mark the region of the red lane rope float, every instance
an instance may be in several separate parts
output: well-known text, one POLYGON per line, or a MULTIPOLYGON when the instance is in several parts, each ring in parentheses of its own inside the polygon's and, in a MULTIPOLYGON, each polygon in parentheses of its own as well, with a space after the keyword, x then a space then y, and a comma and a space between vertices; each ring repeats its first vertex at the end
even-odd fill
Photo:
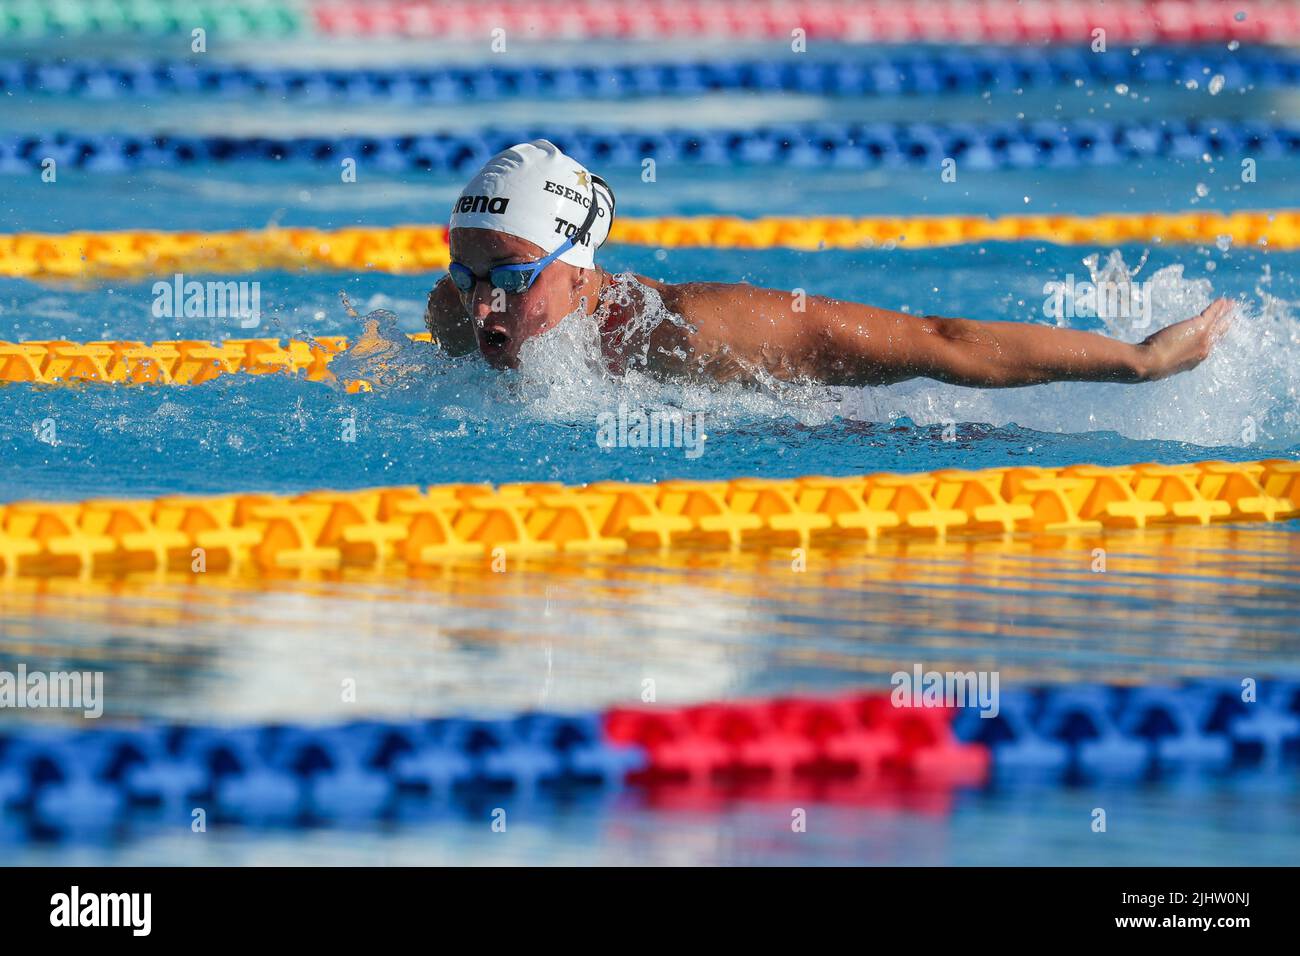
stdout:
POLYGON ((433 2, 426 0, 387 0, 380 2, 325 0, 312 8, 317 29, 325 34, 490 39, 497 28, 522 39, 707 37, 737 39, 789 39, 796 28, 804 30, 808 38, 854 42, 1093 43, 1095 30, 1105 29, 1107 43, 1172 43, 1237 41, 1261 43, 1300 42, 1300 8, 1292 4, 1256 2, 1229 3, 1222 0, 1031 0, 935 0, 903 4, 882 0, 678 0, 649 4, 633 0, 516 0, 433 2))
POLYGON ((953 733, 954 708, 893 707, 889 694, 871 693, 823 699, 793 698, 769 701, 703 704, 676 709, 652 707, 612 709, 604 715, 606 738, 611 745, 642 747, 647 757, 644 767, 630 775, 631 781, 652 784, 669 782, 710 788, 725 779, 735 784, 763 782, 788 790, 797 777, 879 783, 883 775, 900 775, 954 785, 976 785, 984 781, 990 766, 990 751, 984 744, 960 742, 953 733))

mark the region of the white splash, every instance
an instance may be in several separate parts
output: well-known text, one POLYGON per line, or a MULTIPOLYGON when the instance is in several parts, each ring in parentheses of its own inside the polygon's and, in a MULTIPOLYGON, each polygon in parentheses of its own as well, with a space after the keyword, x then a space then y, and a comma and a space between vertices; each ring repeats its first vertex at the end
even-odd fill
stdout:
MULTIPOLYGON (((1133 385, 1093 383, 1059 383, 1007 390, 971 389, 918 380, 870 391, 852 401, 868 411, 862 417, 877 421, 906 417, 923 426, 948 421, 1016 425, 1042 431, 1065 433, 1113 431, 1127 438, 1176 441, 1211 446, 1291 447, 1300 441, 1300 327, 1291 304, 1267 293, 1270 276, 1266 268, 1255 302, 1239 302, 1237 321, 1207 361, 1194 370, 1158 382, 1133 385)), ((1139 341, 1163 326, 1201 313, 1215 297, 1210 280, 1185 278, 1181 263, 1155 271, 1143 290, 1152 300, 1151 326, 1137 330, 1129 317, 1101 315, 1107 334, 1126 341, 1139 341)), ((1103 266, 1095 255, 1085 260, 1094 281, 1128 282, 1139 270, 1127 268, 1119 252, 1112 252, 1103 266)))

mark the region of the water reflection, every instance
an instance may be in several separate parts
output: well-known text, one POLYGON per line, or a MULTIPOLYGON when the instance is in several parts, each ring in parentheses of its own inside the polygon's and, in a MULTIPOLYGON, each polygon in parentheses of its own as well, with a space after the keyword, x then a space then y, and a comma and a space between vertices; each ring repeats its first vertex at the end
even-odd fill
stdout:
MULTIPOLYGON (((941 541, 897 539, 808 552, 801 572, 791 550, 705 550, 532 560, 495 574, 486 566, 462 563, 403 575, 350 570, 265 580, 216 574, 8 580, 0 584, 0 668, 105 670, 106 717, 196 720, 339 719, 547 708, 586 709, 639 701, 649 686, 665 704, 848 687, 885 686, 890 672, 913 667, 998 669, 1003 684, 1078 680, 1147 683, 1194 675, 1295 676, 1300 634, 1300 539, 1291 526, 1210 526, 1060 537, 1019 537, 941 541), (1095 572, 1097 548, 1105 551, 1106 571, 1095 572)), ((0 720, 59 720, 58 713, 8 712, 0 720)))

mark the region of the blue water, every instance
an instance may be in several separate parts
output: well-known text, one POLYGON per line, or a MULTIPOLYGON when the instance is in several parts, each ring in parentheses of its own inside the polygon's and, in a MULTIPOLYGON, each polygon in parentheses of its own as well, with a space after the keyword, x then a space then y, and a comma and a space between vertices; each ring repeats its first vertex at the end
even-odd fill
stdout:
MULTIPOLYGON (((0 500, 485 481, 781 476, 1009 465, 1300 457, 1300 253, 1213 244, 1067 247, 1039 241, 914 250, 883 248, 827 251, 607 248, 603 265, 666 280, 726 279, 815 292, 917 313, 1043 322, 1044 283, 1121 266, 1154 283, 1155 326, 1192 315, 1220 294, 1240 300, 1242 317, 1213 357, 1193 373, 1143 386, 1071 384, 992 392, 917 381, 885 389, 704 389, 607 376, 558 338, 515 374, 401 343, 400 332, 417 332, 432 275, 259 272, 264 324, 250 334, 286 338, 363 332, 338 302, 342 290, 361 313, 392 313, 377 332, 401 347, 383 385, 364 395, 282 376, 232 377, 190 388, 0 386, 0 500), (679 449, 599 449, 596 418, 623 405, 674 407, 703 415, 709 439, 698 459, 679 449), (54 421, 56 443, 37 442, 36 425, 54 421), (342 441, 343 421, 356 421, 356 442, 342 441)), ((463 567, 420 576, 256 582, 241 579, 0 582, 0 665, 101 667, 111 677, 108 719, 289 720, 348 719, 336 689, 343 676, 361 679, 366 714, 410 715, 536 707, 593 709, 634 700, 647 674, 671 703, 875 685, 914 662, 1000 668, 1006 681, 1171 681, 1185 676, 1300 675, 1300 536, 1294 522, 1275 527, 1201 529, 945 546, 916 542, 813 552, 805 577, 791 575, 788 554, 696 554, 529 566, 501 576, 463 567), (1111 554, 1111 572, 1094 575, 1088 565, 1098 544, 1111 554)), ((138 862, 1148 863, 1282 863, 1300 853, 1294 778, 1246 781, 1091 790, 953 792, 935 799, 821 807, 806 840, 791 843, 787 808, 745 801, 714 811, 643 806, 633 797, 593 812, 534 806, 512 836, 492 843, 476 820, 453 816, 396 832, 215 832, 202 841, 151 831, 119 844, 26 849, 15 861, 138 862), (1101 800, 1133 823, 1102 840, 1087 830, 1087 812, 1101 800)), ((1230 162, 1156 162, 1122 169, 963 173, 956 184, 921 171, 661 170, 651 185, 626 168, 608 170, 623 216, 1124 212, 1300 206, 1300 162, 1262 162, 1258 183, 1244 185, 1230 162)), ((441 222, 460 183, 446 175, 370 173, 345 186, 329 166, 234 166, 109 175, 63 171, 57 183, 0 177, 0 230, 211 229, 441 222)), ((0 339, 223 339, 251 333, 220 321, 154 319, 150 278, 88 285, 0 278, 0 339)), ((1289 94, 1219 97, 1158 90, 1148 103, 1085 90, 892 105, 719 100, 689 105, 695 116, 739 124, 764 115, 814 119, 844 108, 952 118, 1109 114, 1276 113, 1289 94)), ((508 104, 441 113, 270 108, 211 101, 191 121, 209 130, 251 134, 277 123, 341 135, 361 129, 511 122, 525 114, 582 123, 587 104, 508 104)), ((0 130, 166 127, 190 119, 175 103, 102 108, 56 98, 0 106, 0 130)), ((682 105, 651 102, 618 106, 620 123, 664 124, 682 105)), ((287 45, 258 54, 301 60, 342 53, 287 45)), ((1106 323, 1086 316, 1070 324, 1101 331, 1106 323)))
MULTIPOLYGON (((326 385, 280 377, 233 377, 189 389, 8 387, 0 444, 10 464, 0 476, 0 493, 8 498, 248 489, 284 490, 420 482, 546 480, 581 482, 607 477, 646 480, 675 476, 790 475, 1043 463, 1228 460, 1294 455, 1300 446, 1300 325, 1288 302, 1295 299, 1297 253, 1207 249, 1150 249, 1140 275, 1155 277, 1155 324, 1194 314, 1215 294, 1241 298, 1246 313, 1215 356, 1194 372, 1147 386, 1065 384, 1001 391, 958 388, 919 380, 885 389, 789 388, 778 393, 730 388, 707 391, 578 375, 561 361, 501 376, 475 358, 448 360, 424 345, 406 350, 412 366, 395 384, 370 394, 348 395, 326 385), (597 446, 597 417, 620 406, 669 406, 702 415, 709 438, 703 454, 689 459, 682 449, 602 449, 597 446), (58 444, 38 443, 33 424, 51 417, 57 424, 58 444), (356 417, 357 441, 342 442, 342 421, 356 417), (957 442, 940 440, 947 421, 957 423, 957 442)), ((919 313, 1044 322, 1042 284, 1072 272, 1086 279, 1085 250, 1025 242, 950 249, 901 251, 769 251, 610 249, 607 266, 675 281, 731 276, 780 288, 801 288, 919 313)), ((6 338, 91 340, 242 337, 250 333, 218 320, 156 320, 150 313, 152 279, 77 289, 13 280, 0 281, 0 317, 6 338)), ((358 310, 388 309, 402 331, 421 331, 424 294, 437 277, 290 273, 260 273, 264 319, 258 336, 355 335, 361 328, 340 306, 337 292, 346 290, 358 310)), ((1130 268, 1142 260, 1144 249, 1117 250, 1130 268)), ((1101 322, 1084 317, 1074 325, 1101 330, 1101 322)))
MULTIPOLYGON (((652 677, 662 704, 888 687, 888 674, 918 663, 939 670, 997 669, 1005 690, 1041 682, 1172 683, 1184 678, 1274 675, 1299 679, 1300 538, 1291 526, 1189 528, 1078 537, 951 542, 901 541, 808 552, 806 572, 792 575, 789 553, 711 551, 538 562, 504 575, 454 567, 409 578, 352 572, 337 579, 265 582, 219 576, 21 583, 0 590, 3 649, 35 669, 103 670, 107 722, 153 720, 217 723, 346 721, 364 714, 398 720, 429 714, 510 713, 536 708, 563 712, 628 704, 652 677), (356 681, 357 702, 344 702, 338 690, 343 677, 356 681), (1107 548, 1108 573, 1093 573, 1092 553, 1107 548)), ((491 833, 488 806, 437 801, 404 827, 341 824, 309 833, 269 827, 214 829, 201 836, 143 819, 124 834, 92 827, 77 841, 5 852, 7 862, 138 863, 557 863, 620 864, 796 863, 991 864, 1283 864, 1293 860, 1300 834, 1294 773, 1221 777, 1194 774, 1141 784, 1127 778, 1086 780, 1064 788, 1008 778, 987 789, 867 789, 826 802, 806 794, 714 799, 673 790, 600 794, 573 805, 526 793, 493 795, 512 821, 506 834, 491 833), (810 810, 807 834, 789 832, 791 799, 810 810), (1089 830, 1091 809, 1105 806, 1113 825, 1104 837, 1089 830)), ((57 716, 25 712, 27 725, 57 716)))
MULTIPOLYGON (((1264 780, 1236 779, 1212 784, 1181 782, 1136 792, 1130 787, 1061 789, 1033 787, 875 801, 872 806, 809 805, 809 831, 791 833, 789 803, 736 800, 706 807, 661 808, 635 797, 556 808, 505 802, 512 828, 504 834, 489 831, 482 811, 437 814, 434 819, 396 829, 373 827, 294 833, 271 829, 212 830, 207 835, 150 833, 119 843, 79 845, 57 855, 67 865, 174 865, 179 858, 197 865, 338 865, 339 861, 366 866, 567 865, 598 866, 770 865, 1015 866, 1036 860, 1045 865, 1108 866, 1153 862, 1174 866, 1285 866, 1293 864, 1300 802, 1295 791, 1264 780), (1125 824, 1101 835, 1089 828, 1091 809, 1099 805, 1125 824)), ((20 851, 5 862, 38 866, 55 857, 48 849, 20 851)))

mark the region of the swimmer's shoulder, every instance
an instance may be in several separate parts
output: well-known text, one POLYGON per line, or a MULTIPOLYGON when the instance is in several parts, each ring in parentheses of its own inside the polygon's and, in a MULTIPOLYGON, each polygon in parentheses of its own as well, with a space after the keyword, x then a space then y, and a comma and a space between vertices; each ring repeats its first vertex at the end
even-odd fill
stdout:
POLYGON ((691 310, 723 293, 729 284, 717 282, 699 282, 671 283, 638 274, 625 274, 612 277, 614 281, 610 291, 630 303, 631 308, 638 310, 649 305, 658 306, 661 302, 663 307, 676 314, 691 310), (655 293, 659 301, 652 303, 647 302, 647 291, 655 293), (625 277, 633 281, 621 281, 625 277))
POLYGON ((637 276, 638 280, 657 293, 664 307, 672 313, 692 323, 699 319, 707 317, 714 313, 724 311, 735 301, 738 288, 753 289, 745 284, 713 281, 695 281, 680 283, 660 282, 637 276))
MULTIPOLYGON (((771 297, 783 304, 786 300, 783 293, 759 289, 746 283, 703 281, 672 283, 637 274, 609 275, 601 297, 607 312, 602 326, 607 332, 620 327, 635 315, 652 317, 665 311, 677 317, 680 327, 691 328, 701 324, 709 324, 734 312, 737 301, 748 301, 752 296, 771 297)), ((655 328, 665 335, 672 334, 675 323, 656 323, 655 328)))

